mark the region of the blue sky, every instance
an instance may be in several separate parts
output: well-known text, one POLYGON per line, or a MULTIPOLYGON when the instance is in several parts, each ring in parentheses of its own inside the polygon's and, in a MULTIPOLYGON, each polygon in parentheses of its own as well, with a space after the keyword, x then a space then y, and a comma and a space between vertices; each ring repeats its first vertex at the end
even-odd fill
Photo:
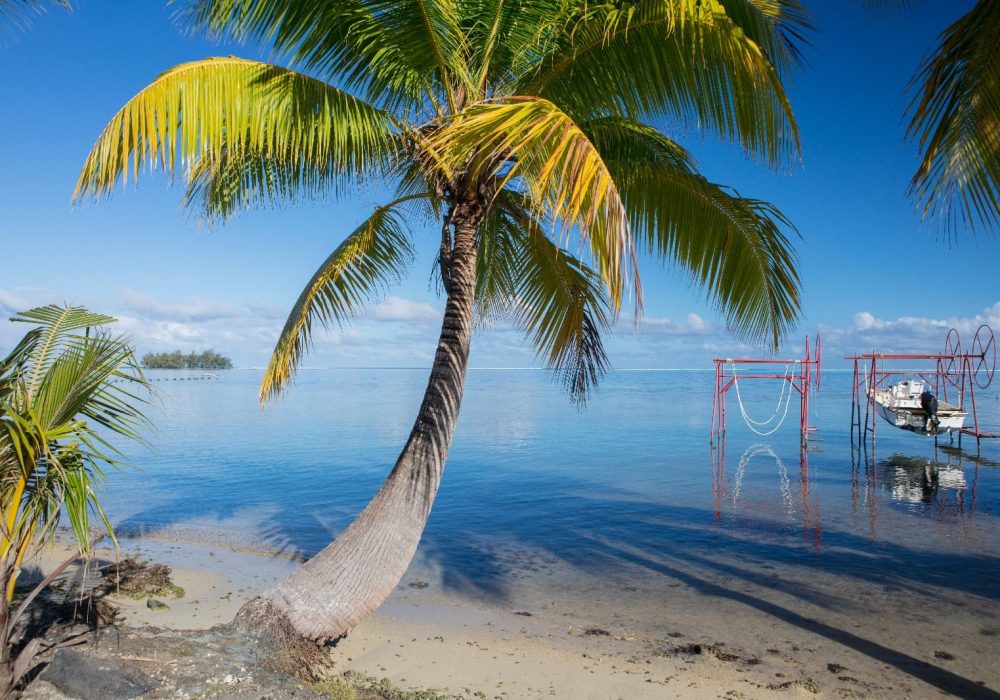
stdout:
MULTIPOLYGON (((101 128, 125 101, 164 70, 180 62, 216 55, 267 56, 257 48, 214 44, 184 34, 171 19, 172 9, 157 2, 77 1, 72 15, 57 8, 38 18, 28 32, 0 47, 4 89, 0 95, 0 241, 0 317, 43 303, 79 303, 116 315, 142 351, 215 348, 245 367, 264 364, 290 306, 317 265, 380 199, 377 189, 342 200, 246 214, 225 226, 205 229, 179 208, 180 192, 155 175, 99 204, 71 206, 70 197, 80 166, 101 128)), ((1000 327, 1000 238, 966 238, 950 244, 922 225, 903 194, 916 164, 916 150, 903 142, 908 81, 940 31, 973 3, 922 1, 895 17, 866 11, 857 2, 810 1, 818 28, 805 52, 807 65, 793 76, 789 87, 803 142, 803 160, 788 172, 774 173, 745 159, 738 149, 695 133, 675 135, 699 157, 703 173, 743 194, 772 201, 794 221, 802 235, 803 318, 788 351, 798 353, 803 335, 823 331, 828 357, 876 346, 886 350, 937 349, 952 324, 969 337, 983 320, 1000 327)), ((712 355, 752 352, 727 336, 719 318, 684 274, 645 260, 646 319, 634 328, 627 313, 608 346, 615 367, 709 367, 712 355)), ((442 304, 429 283, 435 231, 418 226, 415 240, 422 249, 409 278, 366 318, 343 332, 320 337, 307 366, 418 366, 430 363, 442 304)), ((532 352, 515 331, 498 329, 478 333, 473 344, 472 366, 533 366, 532 352)), ((0 322, 0 349, 10 346, 20 330, 0 322)))

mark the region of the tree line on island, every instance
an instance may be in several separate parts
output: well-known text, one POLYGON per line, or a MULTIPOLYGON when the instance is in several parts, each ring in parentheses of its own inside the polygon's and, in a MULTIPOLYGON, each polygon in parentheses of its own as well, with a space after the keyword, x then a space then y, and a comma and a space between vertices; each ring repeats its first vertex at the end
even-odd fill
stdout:
POLYGON ((231 359, 210 349, 199 353, 192 352, 185 354, 179 350, 163 353, 148 353, 142 357, 143 367, 147 369, 231 369, 233 365, 231 359))

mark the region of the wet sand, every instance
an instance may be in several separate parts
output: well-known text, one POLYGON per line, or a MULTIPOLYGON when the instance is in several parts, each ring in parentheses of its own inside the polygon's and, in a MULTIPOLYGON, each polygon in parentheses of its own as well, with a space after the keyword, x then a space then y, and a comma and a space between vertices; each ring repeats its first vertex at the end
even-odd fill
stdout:
MULTIPOLYGON (((995 662, 1000 651, 1000 618, 994 599, 980 591, 960 591, 930 582, 902 586, 840 577, 833 573, 756 564, 728 551, 704 552, 704 562, 654 554, 637 545, 623 552, 621 569, 597 575, 523 552, 519 553, 531 576, 512 573, 502 594, 438 569, 431 560, 417 559, 388 603, 336 647, 337 670, 352 670, 391 681, 400 688, 434 689, 461 697, 514 698, 703 698, 1000 697, 1000 670, 995 662)), ((297 564, 285 558, 196 544, 145 539, 122 542, 127 550, 174 567, 174 581, 186 590, 182 600, 166 600, 169 610, 151 610, 144 601, 120 600, 127 625, 200 630, 232 619, 242 602, 270 585, 297 564)))

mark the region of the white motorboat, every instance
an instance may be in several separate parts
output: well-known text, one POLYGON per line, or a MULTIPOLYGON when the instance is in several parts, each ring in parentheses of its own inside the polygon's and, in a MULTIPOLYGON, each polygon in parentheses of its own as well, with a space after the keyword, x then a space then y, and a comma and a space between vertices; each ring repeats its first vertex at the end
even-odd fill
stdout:
POLYGON ((968 412, 963 409, 937 399, 928 390, 925 382, 917 379, 907 379, 886 387, 877 387, 872 391, 875 404, 879 414, 888 422, 896 427, 925 435, 934 435, 961 430, 968 412))

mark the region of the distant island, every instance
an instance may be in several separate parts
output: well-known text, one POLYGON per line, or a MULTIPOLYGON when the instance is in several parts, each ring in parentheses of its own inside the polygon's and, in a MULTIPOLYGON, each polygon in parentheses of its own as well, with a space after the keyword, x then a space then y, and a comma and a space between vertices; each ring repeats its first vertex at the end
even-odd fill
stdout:
POLYGON ((211 350, 198 353, 193 352, 185 354, 178 350, 170 353, 147 353, 142 359, 143 367, 149 369, 231 369, 233 365, 231 359, 211 350))

